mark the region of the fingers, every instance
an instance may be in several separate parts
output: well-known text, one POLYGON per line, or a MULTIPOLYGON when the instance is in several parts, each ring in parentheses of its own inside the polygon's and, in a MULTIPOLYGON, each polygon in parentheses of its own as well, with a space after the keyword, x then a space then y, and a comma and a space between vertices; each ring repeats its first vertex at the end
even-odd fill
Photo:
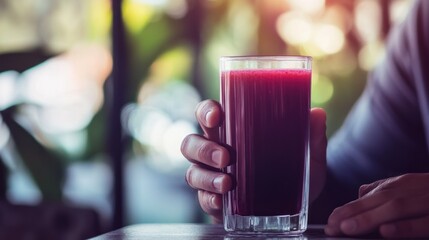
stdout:
POLYGON ((411 198, 404 197, 402 198, 396 198, 385 203, 371 210, 358 215, 352 217, 343 221, 340 226, 342 232, 348 235, 357 235, 369 233, 375 230, 382 224, 386 222, 390 222, 405 218, 410 218, 418 216, 425 214, 423 211, 427 201, 426 198, 424 202, 411 198))
POLYGON ((415 219, 404 220, 393 223, 385 224, 381 225, 379 229, 380 234, 385 238, 408 238, 412 239, 419 238, 427 238, 429 235, 429 215, 424 217, 415 219))
POLYGON ((326 147, 327 143, 326 132, 326 114, 324 110, 320 108, 312 108, 310 115, 310 150, 311 158, 314 158, 313 162, 314 161, 320 162, 326 165, 326 147))
POLYGON ((317 197, 322 190, 324 185, 326 173, 326 148, 327 144, 326 131, 326 114, 324 110, 320 108, 313 108, 310 113, 310 174, 310 202, 317 198, 317 197))
POLYGON ((186 180, 190 186, 196 189, 203 190, 215 193, 222 194, 228 192, 232 187, 232 180, 230 176, 226 174, 220 172, 216 172, 211 170, 208 170, 196 164, 194 164, 188 168, 186 175, 186 180))
MULTIPOLYGON (((344 223, 343 227, 343 222, 363 212, 369 211, 381 205, 393 196, 385 192, 377 194, 379 195, 374 197, 368 198, 360 199, 353 201, 335 209, 329 217, 328 219, 328 223, 325 229, 326 234, 333 236, 337 236, 343 234, 343 228, 349 229, 353 228, 353 222, 344 223)), ((353 232, 355 230, 350 230, 353 232)))
POLYGON ((316 159, 320 162, 326 163, 326 147, 327 143, 326 130, 326 113, 323 109, 319 108, 312 108, 310 116, 310 151, 311 157, 316 159))
POLYGON ((390 178, 377 181, 370 184, 362 185, 359 190, 359 197, 362 197, 366 195, 375 193, 382 190, 386 190, 395 188, 404 187, 409 189, 412 188, 429 188, 429 181, 424 181, 429 175, 428 173, 414 173, 412 174, 406 174, 395 177, 390 178), (412 184, 416 182, 420 183, 418 185, 412 184))
POLYGON ((377 183, 381 181, 379 181, 369 184, 365 184, 360 186, 358 191, 359 193, 358 192, 358 197, 360 198, 364 196, 374 189, 374 188, 379 185, 373 186, 377 183))
POLYGON ((203 129, 205 138, 194 134, 188 136, 182 141, 181 150, 183 155, 192 162, 197 163, 201 163, 216 168, 221 168, 226 167, 229 163, 229 154, 228 150, 218 144, 219 140, 219 127, 222 117, 222 113, 221 106, 215 100, 207 100, 200 102, 196 108, 196 117, 202 129, 203 129))
POLYGON ((199 190, 198 193, 198 197, 201 208, 212 217, 214 223, 222 223, 222 195, 228 191, 232 188, 232 180, 229 175, 218 172, 211 171, 204 168, 194 163, 188 170, 186 174, 186 179, 189 185, 194 188, 199 190))
POLYGON ((222 194, 228 192, 232 187, 232 180, 230 176, 220 172, 215 169, 207 169, 211 167, 219 169, 226 167, 229 163, 229 153, 227 149, 217 143, 219 140, 219 127, 221 123, 222 115, 222 110, 220 104, 212 100, 206 100, 197 105, 196 112, 196 117, 204 133, 204 137, 195 134, 189 135, 182 141, 181 150, 183 155, 190 161, 194 163, 188 169, 186 176, 186 180, 190 186, 198 190, 198 196, 199 202, 203 210, 210 215, 215 223, 222 223, 222 194))
POLYGON ((395 178, 391 178, 379 180, 369 184, 367 184, 360 186, 359 191, 359 197, 362 197, 370 193, 374 193, 381 190, 386 189, 387 189, 392 186, 391 185, 395 183, 396 177, 395 178))
POLYGON ((205 212, 213 217, 213 222, 216 223, 221 223, 222 221, 222 195, 200 190, 198 192, 198 197, 200 205, 204 212, 205 212))
POLYGON ((229 163, 229 153, 227 149, 221 146, 215 142, 207 140, 205 138, 195 134, 191 134, 186 137, 182 142, 181 149, 182 153, 186 158, 192 162, 197 163, 202 163, 209 166, 216 168, 222 168, 226 167, 229 163))
POLYGON ((218 128, 221 123, 222 115, 222 109, 219 103, 213 100, 206 100, 201 102, 197 105, 196 112, 196 117, 200 125, 204 132, 206 138, 215 141, 219 141, 219 130, 218 128))
POLYGON ((377 192, 354 201, 334 210, 328 220, 328 224, 325 230, 326 234, 336 236, 343 234, 350 235, 357 235, 366 234, 376 230, 381 225, 384 223, 396 221, 402 219, 420 217, 429 214, 429 209, 426 204, 429 200, 429 196, 413 189, 410 189, 398 191, 390 189, 377 192))

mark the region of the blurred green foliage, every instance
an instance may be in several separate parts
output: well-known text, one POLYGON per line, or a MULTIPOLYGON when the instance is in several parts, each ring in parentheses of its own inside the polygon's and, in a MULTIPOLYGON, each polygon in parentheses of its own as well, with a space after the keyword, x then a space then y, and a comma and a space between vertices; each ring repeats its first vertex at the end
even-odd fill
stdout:
MULTIPOLYGON (((160 56, 179 47, 187 51, 193 62, 190 67, 186 76, 174 74, 181 71, 180 66, 164 64, 165 70, 171 73, 164 81, 179 79, 193 84, 202 95, 203 99, 208 98, 219 99, 218 70, 218 60, 222 55, 309 55, 314 57, 314 70, 313 79, 320 79, 321 83, 313 84, 313 100, 313 106, 325 108, 328 113, 328 133, 329 137, 339 127, 350 108, 360 94, 364 87, 367 72, 359 67, 357 58, 362 45, 356 41, 354 32, 344 33, 346 40, 340 51, 332 54, 326 54, 317 50, 312 50, 312 44, 291 45, 281 38, 277 25, 278 17, 292 9, 285 1, 250 1, 246 0, 228 1, 224 0, 210 1, 202 1, 186 0, 186 12, 178 18, 167 5, 162 8, 156 8, 138 1, 126 0, 125 20, 128 27, 130 62, 130 101, 137 101, 139 87, 146 81, 161 81, 152 75, 151 67, 164 60, 160 56), (140 15, 132 11, 140 12, 140 15)), ((341 10, 350 8, 350 4, 344 4, 340 1, 333 1, 330 6, 326 4, 325 11, 331 6, 342 6, 341 10)), ((324 11, 314 15, 308 14, 308 18, 315 22, 322 18, 324 11)))
MULTIPOLYGON (((324 107, 328 114, 328 136, 332 135, 341 125, 346 115, 364 88, 368 69, 361 61, 362 49, 368 45, 377 46, 377 53, 383 46, 385 29, 381 29, 373 43, 364 41, 355 25, 356 6, 362 2, 368 6, 368 1, 317 0, 321 7, 315 10, 307 9, 312 4, 302 5, 299 0, 275 0, 271 1, 253 0, 165 0, 161 1, 139 0, 123 0, 123 12, 126 28, 128 62, 129 78, 123 80, 127 87, 126 101, 130 103, 143 101, 150 88, 144 86, 161 87, 167 83, 177 81, 188 83, 195 87, 203 98, 219 99, 219 75, 218 62, 221 55, 313 55, 313 87, 312 91, 313 107, 324 107), (299 26, 289 21, 297 19, 301 21, 299 26)), ((65 153, 41 144, 14 120, 6 117, 5 122, 11 130, 11 135, 17 144, 17 148, 44 196, 49 199, 60 199, 65 166, 73 158, 65 153)), ((111 17, 109 1, 103 0, 93 0, 82 3, 85 8, 86 40, 106 44, 110 43, 110 27, 111 17)), ((89 160, 105 151, 106 109, 105 104, 95 115, 86 129, 87 141, 86 149, 78 158, 84 160, 89 160)), ((379 4, 389 4, 395 1, 383 1, 379 4)), ((371 56, 370 63, 378 56, 371 56)))

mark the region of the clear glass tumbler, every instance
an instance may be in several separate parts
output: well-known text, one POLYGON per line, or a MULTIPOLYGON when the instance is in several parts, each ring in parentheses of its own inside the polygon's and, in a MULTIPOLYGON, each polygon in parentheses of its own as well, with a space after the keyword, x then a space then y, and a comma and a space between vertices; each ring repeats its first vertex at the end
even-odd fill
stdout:
POLYGON ((309 183, 309 123, 312 61, 311 57, 299 56, 239 56, 237 57, 222 57, 220 61, 220 100, 224 113, 224 117, 220 132, 221 141, 231 152, 232 164, 224 169, 224 172, 231 175, 235 181, 233 190, 224 195, 223 199, 224 209, 224 224, 225 230, 239 234, 260 234, 264 233, 292 235, 298 235, 304 232, 307 227, 308 195, 309 183))

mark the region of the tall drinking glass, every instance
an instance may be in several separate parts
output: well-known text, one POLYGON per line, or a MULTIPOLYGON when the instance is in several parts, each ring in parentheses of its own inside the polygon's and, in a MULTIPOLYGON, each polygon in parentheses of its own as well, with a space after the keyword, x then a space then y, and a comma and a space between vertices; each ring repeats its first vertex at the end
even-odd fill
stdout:
POLYGON ((232 164, 224 169, 226 173, 231 175, 235 181, 233 190, 223 196, 224 212, 224 226, 227 231, 237 233, 268 233, 294 235, 298 235, 304 232, 307 227, 308 195, 309 183, 309 125, 311 78, 311 57, 299 56, 241 56, 237 57, 222 57, 220 61, 220 75, 221 103, 224 113, 224 117, 220 132, 221 142, 230 149, 232 164))

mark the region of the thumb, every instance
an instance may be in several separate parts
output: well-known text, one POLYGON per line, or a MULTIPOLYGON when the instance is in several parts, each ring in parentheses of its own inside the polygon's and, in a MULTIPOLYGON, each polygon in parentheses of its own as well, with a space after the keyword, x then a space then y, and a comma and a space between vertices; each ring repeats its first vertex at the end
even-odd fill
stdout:
POLYGON ((326 128, 326 113, 323 109, 319 108, 312 108, 310 114, 310 202, 317 198, 317 197, 323 189, 326 177, 326 149, 327 145, 326 128))

